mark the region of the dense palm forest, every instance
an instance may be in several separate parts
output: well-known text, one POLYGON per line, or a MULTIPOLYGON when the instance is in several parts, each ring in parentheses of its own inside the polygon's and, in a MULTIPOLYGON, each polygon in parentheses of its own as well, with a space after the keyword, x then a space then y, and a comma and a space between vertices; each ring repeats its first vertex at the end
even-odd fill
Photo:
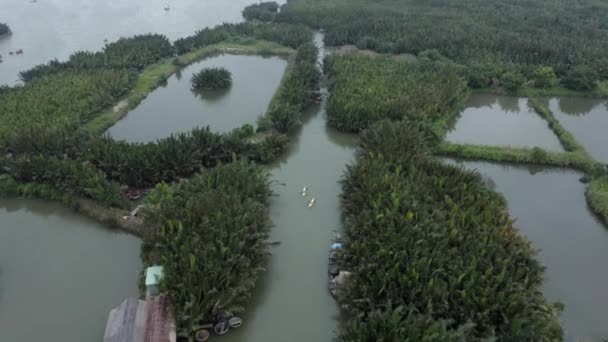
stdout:
POLYGON ((257 15, 256 19, 306 24, 318 28, 324 28, 326 33, 325 39, 327 44, 336 46, 352 44, 361 48, 390 53, 411 53, 417 55, 426 51, 435 49, 448 58, 468 66, 473 86, 484 87, 501 83, 512 85, 521 82, 531 86, 544 87, 539 83, 535 84, 535 74, 541 66, 551 68, 562 81, 561 85, 574 89, 594 89, 598 81, 608 79, 608 57, 604 54, 608 47, 608 4, 599 0, 569 0, 547 1, 523 0, 512 1, 490 0, 467 0, 463 1, 445 0, 422 1, 418 0, 289 0, 274 17, 261 6, 248 10, 251 16, 257 15))
POLYGON ((358 132, 368 127, 373 123, 382 119, 397 120, 404 117, 415 116, 432 121, 436 120, 454 107, 466 92, 466 85, 461 79, 453 66, 445 64, 429 63, 415 63, 389 58, 369 57, 357 55, 332 55, 326 59, 324 67, 332 80, 330 89, 331 93, 327 109, 329 124, 343 131, 358 132))
POLYGON ((0 23, 0 36, 10 33, 11 31, 8 25, 4 23, 0 23))
POLYGON ((189 180, 175 185, 159 184, 147 199, 146 225, 160 228, 155 238, 147 242, 153 246, 146 258, 148 263, 160 263, 164 265, 165 279, 162 286, 171 300, 174 316, 182 335, 192 336, 202 323, 213 320, 218 313, 227 312, 234 314, 242 313, 255 285, 257 277, 263 272, 268 253, 267 240, 270 224, 268 213, 268 200, 271 193, 267 174, 255 165, 244 162, 232 162, 212 169, 208 169, 189 180))
POLYGON ((543 278, 543 268, 535 258, 535 251, 513 226, 503 198, 486 187, 479 174, 445 164, 430 155, 428 130, 410 122, 393 123, 382 121, 363 134, 357 162, 349 167, 343 181, 343 205, 345 225, 345 248, 340 258, 342 268, 352 270, 354 274, 340 299, 347 309, 348 317, 340 335, 341 341, 462 341, 485 340, 520 341, 558 341, 564 339, 558 317, 560 307, 546 302, 540 291, 543 278))

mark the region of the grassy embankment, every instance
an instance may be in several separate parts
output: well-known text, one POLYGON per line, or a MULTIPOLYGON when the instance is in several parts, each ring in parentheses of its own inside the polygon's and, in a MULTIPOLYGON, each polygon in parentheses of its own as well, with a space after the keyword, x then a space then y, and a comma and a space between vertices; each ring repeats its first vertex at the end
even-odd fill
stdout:
POLYGON ((590 156, 584 147, 576 139, 571 132, 565 129, 555 117, 547 105, 536 98, 532 98, 529 102, 533 109, 547 122, 549 127, 558 138, 565 151, 561 152, 547 151, 538 147, 530 148, 523 148, 501 147, 465 144, 458 144, 443 142, 436 149, 437 154, 461 158, 479 160, 486 160, 504 163, 523 163, 572 168, 584 172, 586 180, 592 180, 588 185, 586 191, 586 198, 591 209, 603 219, 604 223, 608 224, 608 179, 606 167, 590 156))

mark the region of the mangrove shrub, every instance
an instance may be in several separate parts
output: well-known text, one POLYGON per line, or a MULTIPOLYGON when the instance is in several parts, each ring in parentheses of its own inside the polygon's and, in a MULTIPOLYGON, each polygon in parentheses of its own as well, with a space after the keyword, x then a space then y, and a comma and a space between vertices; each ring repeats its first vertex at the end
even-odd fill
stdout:
POLYGON ((194 89, 201 90, 213 90, 226 89, 230 87, 232 83, 232 79, 230 71, 224 68, 205 68, 198 72, 194 74, 191 80, 192 86, 194 89))
POLYGON ((262 21, 273 21, 276 15, 279 8, 278 2, 273 1, 268 2, 262 2, 255 4, 250 5, 245 7, 242 13, 244 18, 247 20, 252 20, 254 19, 262 21))
POLYGON ((0 36, 11 33, 11 31, 8 25, 4 23, 0 23, 0 36))
POLYGON ((451 64, 425 62, 427 63, 414 63, 381 57, 371 57, 354 55, 333 55, 326 59, 326 69, 333 82, 331 86, 331 95, 327 107, 328 123, 340 130, 351 132, 358 132, 367 128, 375 122, 384 119, 397 120, 414 115, 425 120, 436 120, 450 111, 455 103, 462 97, 466 90, 466 85, 451 64))

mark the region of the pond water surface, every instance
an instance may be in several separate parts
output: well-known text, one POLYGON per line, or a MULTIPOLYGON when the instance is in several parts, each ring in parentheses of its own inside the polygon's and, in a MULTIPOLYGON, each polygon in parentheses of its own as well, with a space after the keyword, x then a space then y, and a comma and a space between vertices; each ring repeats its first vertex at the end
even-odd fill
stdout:
POLYGON ((562 317, 563 325, 568 341, 600 341, 608 336, 608 326, 606 322, 606 309, 608 305, 608 273, 603 270, 608 262, 608 231, 590 211, 586 205, 584 194, 584 185, 578 181, 580 176, 577 172, 566 170, 503 165, 479 162, 462 162, 466 168, 478 170, 482 175, 488 176, 495 182, 496 190, 506 197, 512 217, 517 220, 515 225, 531 242, 533 247, 540 250, 538 258, 547 268, 543 292, 551 301, 560 301, 566 305, 562 317))
POLYGON ((0 4, 0 22, 6 22, 14 33, 7 37, 0 38, 0 49, 4 62, 0 64, 0 84, 14 84, 18 78, 18 72, 54 59, 65 60, 73 53, 79 50, 99 51, 104 45, 104 38, 111 42, 123 37, 130 37, 137 34, 154 33, 164 34, 172 40, 191 35, 203 27, 243 21, 241 13, 244 7, 256 1, 250 0, 173 0, 169 1, 125 0, 38 0, 34 2, 27 0, 2 0, 0 4), (13 51, 23 49, 23 55, 9 55, 9 51, 13 51), (170 10, 164 10, 167 5, 170 10))
POLYGON ((523 98, 474 93, 470 98, 465 109, 456 123, 454 128, 449 132, 446 138, 449 142, 470 144, 500 146, 523 147, 540 147, 545 149, 559 151, 563 150, 556 136, 548 127, 546 122, 528 106, 527 99, 523 98))
POLYGON ((604 163, 608 163, 608 102, 604 100, 585 98, 579 98, 563 97, 549 99, 549 107, 561 124, 574 135, 577 140, 584 146, 591 156, 604 163))
POLYGON ((197 126, 210 126, 212 131, 226 132, 247 123, 255 126, 256 121, 266 110, 279 85, 287 65, 286 59, 278 57, 264 57, 227 54, 209 58, 189 66, 169 78, 167 84, 155 90, 124 118, 107 131, 112 137, 133 142, 146 142, 169 136, 171 133, 186 132, 197 126), (224 67, 232 73, 232 85, 228 90, 214 91, 192 91, 191 86, 192 75, 206 67, 224 67))
POLYGON ((126 296, 138 296, 137 281, 141 270, 140 253, 140 241, 135 237, 109 230, 94 222, 70 211, 59 204, 29 200, 0 200, 0 341, 12 342, 27 341, 99 341, 103 339, 106 319, 110 309, 120 304, 126 296))

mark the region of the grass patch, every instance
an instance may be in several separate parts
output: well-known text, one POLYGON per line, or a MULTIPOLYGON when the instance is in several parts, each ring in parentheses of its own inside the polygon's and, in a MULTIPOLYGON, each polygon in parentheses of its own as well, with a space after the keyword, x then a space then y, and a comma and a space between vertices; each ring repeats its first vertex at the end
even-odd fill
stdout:
POLYGON ((597 163, 592 159, 580 153, 574 152, 557 152, 547 151, 538 147, 532 148, 497 147, 492 146, 465 144, 457 144, 444 142, 437 146, 435 152, 441 155, 450 156, 460 158, 478 160, 485 160, 499 162, 523 163, 572 168, 583 171, 591 170, 597 163))
POLYGON ((265 41, 253 40, 245 43, 246 44, 228 41, 201 48, 194 51, 183 54, 174 58, 168 58, 145 68, 143 72, 139 74, 132 91, 127 95, 121 98, 119 102, 95 115, 95 118, 91 120, 81 128, 84 132, 97 135, 102 134, 110 127, 125 116, 128 112, 137 106, 150 93, 158 87, 172 75, 186 66, 200 60, 220 53, 239 54, 267 54, 285 56, 293 54, 294 50, 276 43, 265 41))
POLYGON ((583 146, 580 144, 570 132, 566 130, 556 118, 546 104, 542 103, 539 99, 534 98, 529 100, 530 105, 535 111, 538 114, 547 122, 549 127, 555 134, 566 151, 579 153, 590 159, 590 157, 583 146))
POLYGON ((585 195, 589 205, 592 209, 604 222, 608 222, 608 177, 604 177, 593 180, 586 189, 585 195))

